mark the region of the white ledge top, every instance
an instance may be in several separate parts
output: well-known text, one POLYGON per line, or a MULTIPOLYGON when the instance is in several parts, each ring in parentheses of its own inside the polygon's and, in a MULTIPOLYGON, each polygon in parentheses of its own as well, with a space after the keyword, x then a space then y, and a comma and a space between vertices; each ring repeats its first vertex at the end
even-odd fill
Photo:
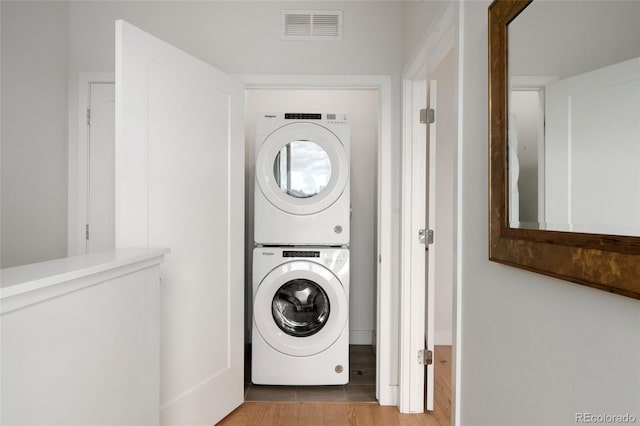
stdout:
POLYGON ((85 255, 75 256, 9 268, 0 269, 0 300, 5 298, 32 291, 97 274, 117 268, 161 257, 169 253, 169 249, 133 248, 122 248, 85 255))

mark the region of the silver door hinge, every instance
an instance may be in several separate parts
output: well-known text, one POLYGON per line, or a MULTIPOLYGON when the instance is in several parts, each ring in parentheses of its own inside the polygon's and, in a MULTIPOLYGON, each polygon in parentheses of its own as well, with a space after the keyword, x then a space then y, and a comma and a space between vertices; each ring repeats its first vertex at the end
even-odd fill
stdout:
POLYGON ((86 240, 89 240, 89 224, 86 224, 85 227, 85 236, 86 240))
POLYGON ((423 349, 418 351, 418 363, 422 365, 431 365, 433 362, 433 352, 430 350, 423 349))
POLYGON ((420 244, 428 245, 433 244, 434 240, 434 231, 430 229, 420 229, 418 233, 418 239, 420 244))
POLYGON ((421 109, 420 112, 420 123, 425 124, 433 124, 435 121, 435 110, 431 108, 427 108, 429 109, 421 109))
POLYGON ((90 125, 91 117, 91 111, 92 110, 88 109, 86 111, 86 119, 87 125, 90 125))

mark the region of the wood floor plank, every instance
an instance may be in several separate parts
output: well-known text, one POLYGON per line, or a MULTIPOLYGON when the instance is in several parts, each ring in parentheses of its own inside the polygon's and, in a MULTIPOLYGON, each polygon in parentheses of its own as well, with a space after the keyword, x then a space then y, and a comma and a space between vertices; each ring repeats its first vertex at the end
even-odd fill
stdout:
POLYGON ((349 404, 347 410, 349 425, 358 426, 370 426, 374 424, 374 421, 371 408, 371 404, 349 404))
POLYGON ((251 425, 276 425, 276 411, 279 404, 265 404, 261 406, 256 410, 252 419, 251 420, 251 425))
POLYGON ((251 424, 249 418, 251 414, 252 410, 250 407, 247 407, 243 404, 227 416, 220 422, 217 424, 223 425, 249 426, 251 424))
POLYGON ((299 403, 300 407, 298 415, 298 425, 320 426, 324 426, 322 403, 299 403))
POLYGON ((400 414, 396 406, 380 406, 378 405, 372 409, 374 421, 373 425, 378 426, 399 426, 398 415, 400 414))
POLYGON ((351 426, 348 419, 347 408, 347 404, 341 403, 335 403, 331 404, 322 404, 324 425, 347 426, 351 426))
POLYGON ((452 350, 451 346, 436 346, 434 349, 435 375, 434 392, 434 410, 431 414, 437 419, 437 424, 443 426, 448 426, 451 422, 451 396, 452 388, 451 384, 452 376, 451 364, 452 350))
POLYGON ((276 413, 275 424, 278 425, 297 426, 299 423, 299 418, 300 404, 292 403, 287 404, 280 404, 277 408, 276 413))
POLYGON ((434 397, 434 411, 421 414, 401 414, 395 406, 382 406, 372 403, 324 402, 246 402, 224 419, 218 424, 224 426, 449 426, 451 422, 451 346, 436 346, 434 353, 435 370, 434 397))

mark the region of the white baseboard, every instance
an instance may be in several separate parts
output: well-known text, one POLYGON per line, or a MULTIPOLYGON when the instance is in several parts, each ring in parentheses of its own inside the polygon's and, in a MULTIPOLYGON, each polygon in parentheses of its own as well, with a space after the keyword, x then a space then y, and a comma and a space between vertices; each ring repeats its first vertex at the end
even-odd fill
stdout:
POLYGON ((377 395, 379 404, 385 406, 398 406, 398 385, 390 385, 388 386, 384 386, 377 390, 377 395))
POLYGON ((440 329, 436 327, 435 334, 435 345, 452 346, 452 332, 451 328, 440 328, 440 329))
POLYGON ((374 344, 373 335, 373 330, 349 330, 349 343, 357 345, 370 345, 374 344))

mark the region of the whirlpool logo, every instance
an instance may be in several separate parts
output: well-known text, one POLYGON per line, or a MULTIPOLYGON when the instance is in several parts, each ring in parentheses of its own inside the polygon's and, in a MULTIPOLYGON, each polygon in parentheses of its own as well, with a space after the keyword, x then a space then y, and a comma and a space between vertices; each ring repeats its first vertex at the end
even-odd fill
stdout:
POLYGON ((274 118, 278 117, 275 115, 267 114, 263 116, 266 118, 274 118))

